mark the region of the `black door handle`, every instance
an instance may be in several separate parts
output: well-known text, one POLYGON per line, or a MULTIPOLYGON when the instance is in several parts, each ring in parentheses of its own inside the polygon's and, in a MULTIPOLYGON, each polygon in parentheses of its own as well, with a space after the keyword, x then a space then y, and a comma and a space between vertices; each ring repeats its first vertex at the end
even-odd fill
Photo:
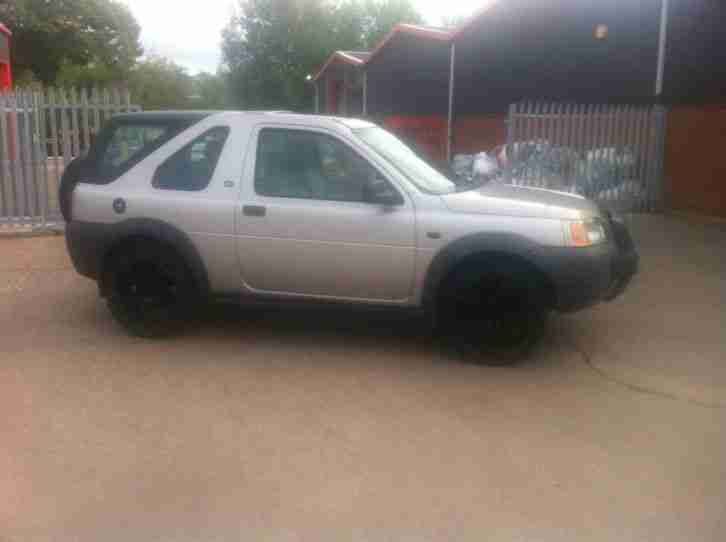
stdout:
POLYGON ((257 217, 264 217, 266 214, 266 207, 262 206, 254 205, 246 205, 242 208, 244 216, 257 217))

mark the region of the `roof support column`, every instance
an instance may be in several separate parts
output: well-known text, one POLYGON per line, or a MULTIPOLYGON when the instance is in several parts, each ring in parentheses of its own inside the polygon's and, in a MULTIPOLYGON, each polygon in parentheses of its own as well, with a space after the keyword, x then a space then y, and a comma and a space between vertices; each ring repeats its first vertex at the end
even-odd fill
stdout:
POLYGON ((450 68, 449 81, 448 104, 447 135, 447 146, 446 153, 448 162, 451 162, 453 149, 453 132, 454 110, 454 93, 455 71, 455 54, 456 50, 454 41, 452 39, 450 47, 450 68))
POLYGON ((317 80, 313 82, 314 90, 314 110, 316 114, 320 114, 320 101, 319 84, 317 80))
POLYGON ((368 88, 368 84, 367 69, 363 67, 362 74, 363 82, 362 111, 363 117, 367 116, 368 107, 367 106, 368 88))
POLYGON ((660 96, 662 92, 666 50, 667 34, 668 22, 669 0, 662 0, 661 8, 660 25, 659 38, 658 57, 657 72, 655 88, 655 95, 660 96))
POLYGON ((348 116, 348 96, 349 78, 347 66, 343 66, 343 71, 342 97, 342 116, 348 116))

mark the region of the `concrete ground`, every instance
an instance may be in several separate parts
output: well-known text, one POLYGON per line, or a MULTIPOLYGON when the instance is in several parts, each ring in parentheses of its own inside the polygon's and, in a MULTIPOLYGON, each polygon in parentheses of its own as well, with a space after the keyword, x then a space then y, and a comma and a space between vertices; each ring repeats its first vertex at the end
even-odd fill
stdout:
POLYGON ((0 240, 0 538, 3 542, 28 541, 368 540, 621 541, 721 541, 726 533, 726 393, 725 226, 675 218, 645 216, 631 221, 643 254, 643 271, 623 299, 579 314, 553 318, 545 342, 533 361, 514 368, 488 368, 462 364, 446 356, 411 322, 332 312, 216 309, 188 335, 161 343, 127 338, 114 323, 91 283, 72 272, 60 237, 0 240))

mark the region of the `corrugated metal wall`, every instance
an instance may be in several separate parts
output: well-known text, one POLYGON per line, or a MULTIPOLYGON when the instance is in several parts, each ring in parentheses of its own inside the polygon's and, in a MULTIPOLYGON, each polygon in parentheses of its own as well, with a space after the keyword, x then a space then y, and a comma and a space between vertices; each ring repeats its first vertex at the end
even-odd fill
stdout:
POLYGON ((422 39, 415 36, 399 35, 367 65, 368 79, 368 113, 373 116, 396 115, 428 116, 433 115, 446 115, 448 107, 449 73, 449 46, 446 42, 422 39))

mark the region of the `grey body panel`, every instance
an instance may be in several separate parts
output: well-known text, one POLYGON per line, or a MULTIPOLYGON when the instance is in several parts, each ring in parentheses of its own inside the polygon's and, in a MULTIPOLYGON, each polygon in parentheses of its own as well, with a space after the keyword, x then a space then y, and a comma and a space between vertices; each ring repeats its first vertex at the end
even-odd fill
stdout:
POLYGON ((359 142, 350 127, 369 126, 362 121, 279 113, 228 112, 205 115, 191 127, 174 137, 114 181, 104 185, 80 183, 73 192, 73 218, 68 228, 68 249, 79 272, 97 279, 104 254, 113 243, 131 234, 155 238, 178 247, 209 294, 301 298, 426 308, 443 276, 462 258, 480 252, 515 254, 545 273, 557 290, 556 308, 567 310, 586 306, 605 298, 615 279, 614 272, 633 275, 633 265, 615 265, 620 250, 613 241, 586 249, 565 247, 562 219, 584 219, 599 215, 597 207, 586 199, 556 192, 499 185, 441 196, 423 193, 392 165, 359 142), (257 133, 270 125, 325 133, 343 142, 369 162, 402 196, 403 204, 388 207, 374 204, 260 196, 253 187, 257 133), (228 126, 230 133, 208 188, 194 192, 155 189, 151 182, 155 171, 169 156, 201 134, 216 126, 228 126), (114 212, 114 201, 124 200, 124 213, 114 212))
MULTIPOLYGON (((273 197, 256 194, 253 182, 258 134, 265 128, 279 128, 297 130, 306 127, 294 122, 282 122, 271 119, 256 124, 250 135, 250 143, 241 190, 241 207, 252 206, 266 210, 264 216, 250 216, 243 212, 237 212, 237 243, 241 273, 246 287, 254 293, 293 296, 329 298, 399 304, 409 304, 413 294, 413 278, 416 252, 415 241, 415 211, 412 200, 382 164, 376 164, 377 168, 403 195, 404 204, 387 207, 368 203, 273 197)), ((307 129, 331 136, 365 156, 366 150, 350 136, 320 126, 307 129)))
POLYGON ((573 219, 585 218, 598 215, 599 211, 596 204, 580 196, 544 189, 508 185, 492 182, 479 189, 442 196, 449 208, 455 212, 483 214, 491 214, 506 217, 568 218, 573 219))

